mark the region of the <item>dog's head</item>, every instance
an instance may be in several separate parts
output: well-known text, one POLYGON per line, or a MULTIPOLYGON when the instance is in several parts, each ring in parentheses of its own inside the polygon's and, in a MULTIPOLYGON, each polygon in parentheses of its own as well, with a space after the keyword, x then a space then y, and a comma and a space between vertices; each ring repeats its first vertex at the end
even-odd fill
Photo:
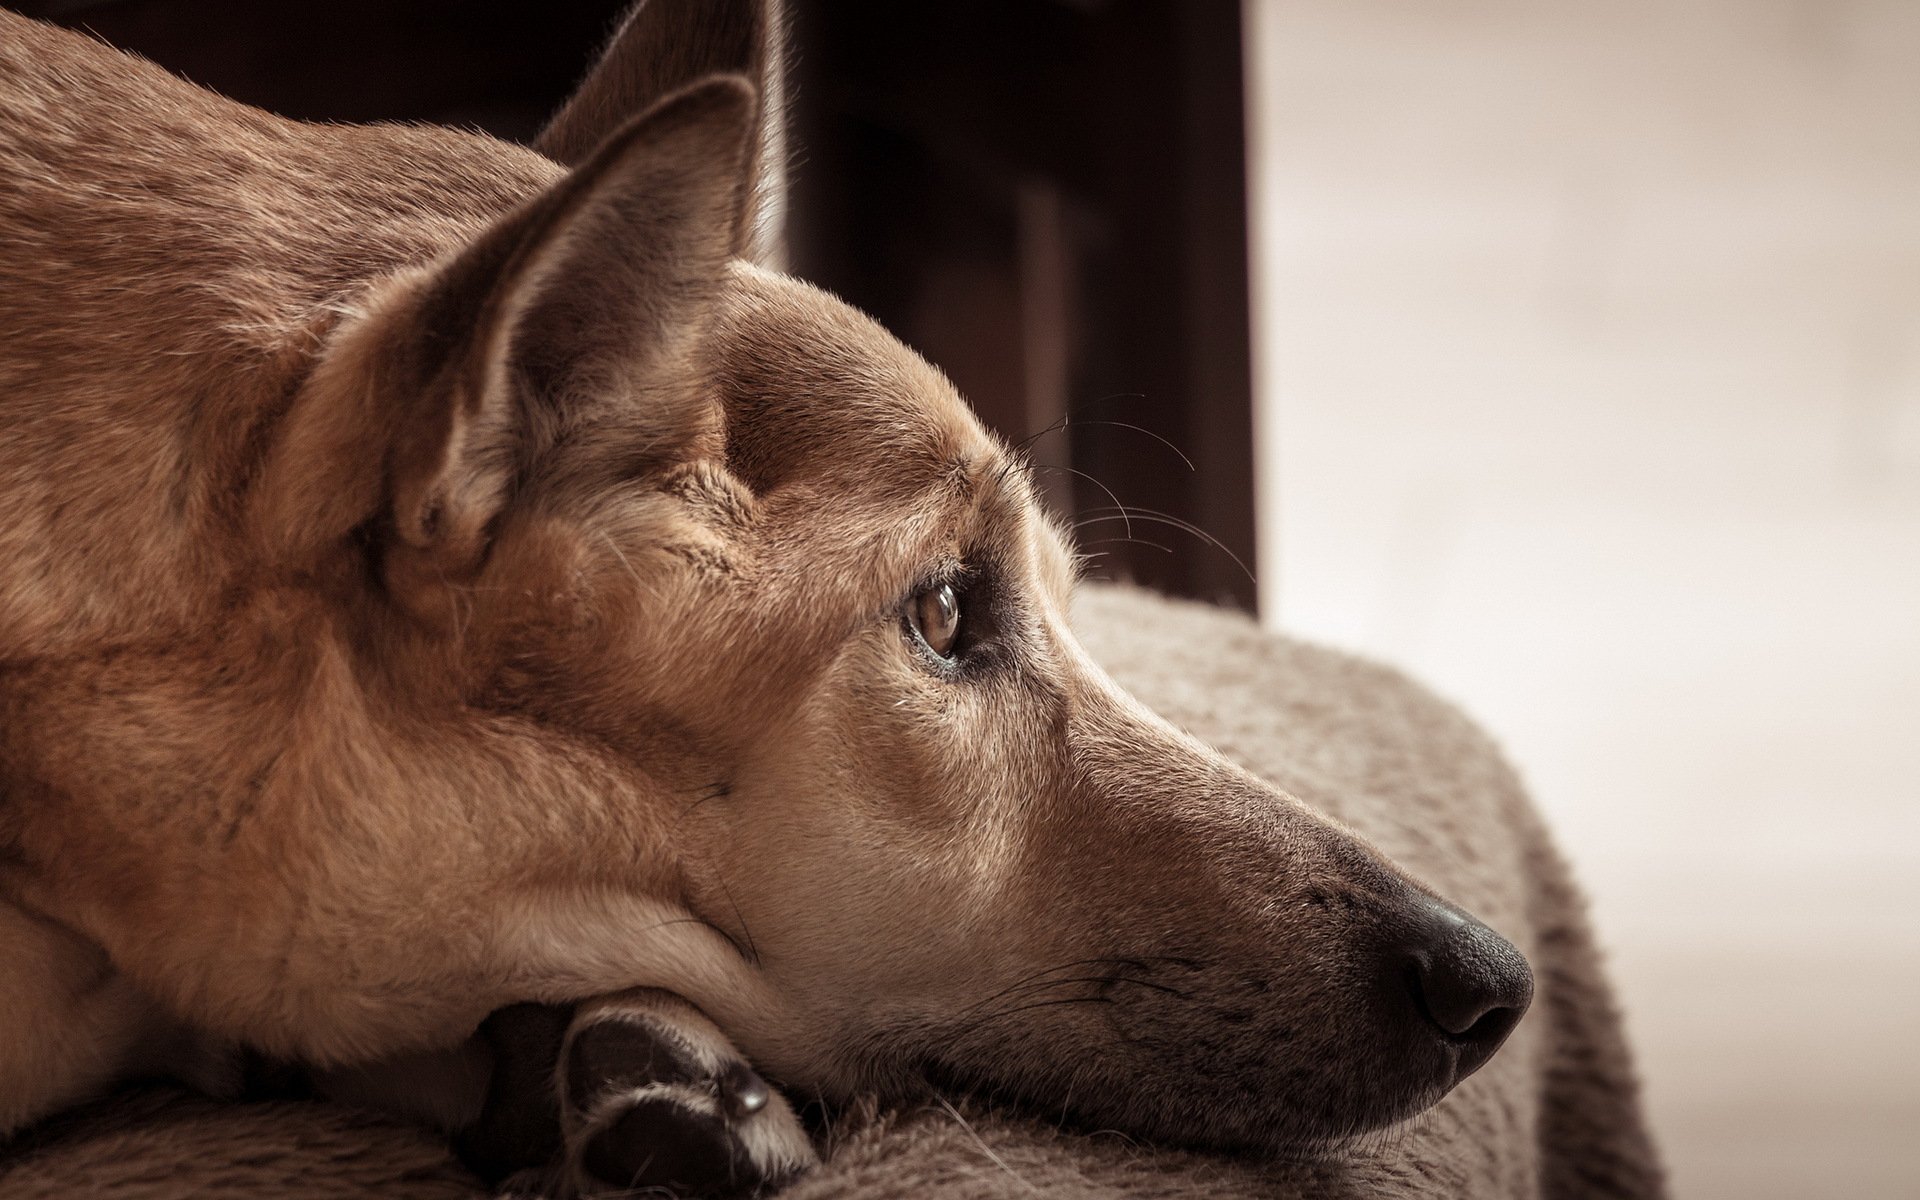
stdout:
MULTIPOLYGON (((272 430, 245 494, 251 581, 197 672, 246 700, 203 754, 248 800, 216 836, 148 835, 148 854, 113 854, 125 899, 75 901, 71 918, 173 1003, 260 1040, 334 1056, 452 1032, 496 1004, 649 983, 676 989, 706 1010, 772 1075, 833 1094, 935 1081, 996 1090, 1054 1112, 1192 1144, 1273 1147, 1377 1127, 1428 1106, 1493 1053, 1529 1002, 1528 967, 1508 942, 1415 885, 1359 839, 1153 717, 1082 653, 1066 623, 1074 557, 1015 454, 982 429, 945 379, 865 317, 816 289, 742 263, 759 107, 748 81, 721 76, 675 92, 600 143, 575 169, 434 263, 379 281, 329 330, 315 366, 272 430)), ((74 855, 130 829, 76 818, 40 844, 74 855)))
MULTIPOLYGON (((947 381, 861 314, 805 285, 732 262, 754 103, 740 83, 716 81, 678 95, 607 142, 571 176, 435 271, 401 281, 337 336, 311 411, 336 418, 353 398, 395 420, 384 446, 283 443, 322 475, 283 521, 292 541, 314 534, 313 511, 352 491, 340 452, 385 464, 374 525, 354 506, 372 586, 345 590, 397 687, 513 718, 624 775, 650 839, 648 871, 632 873, 628 847, 581 835, 552 875, 654 897, 728 936, 711 983, 673 981, 727 1021, 755 1058, 791 1081, 841 1091, 928 1073, 1182 1140, 1254 1143, 1363 1129, 1422 1108, 1486 1058, 1521 1014, 1530 986, 1524 961, 1494 934, 1427 895, 1355 838, 1145 713, 1080 652, 1067 625, 1073 553, 1038 505, 1024 464, 978 425, 947 381)), ((492 806, 605 804, 605 789, 587 780, 479 798, 492 806)))

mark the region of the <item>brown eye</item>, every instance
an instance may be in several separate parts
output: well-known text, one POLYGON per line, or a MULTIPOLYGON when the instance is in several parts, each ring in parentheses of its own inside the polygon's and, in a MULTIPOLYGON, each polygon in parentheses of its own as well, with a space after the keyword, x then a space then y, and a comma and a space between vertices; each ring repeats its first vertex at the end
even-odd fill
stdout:
POLYGON ((959 598, 951 584, 941 584, 921 590, 912 597, 908 606, 908 618, 914 629, 933 652, 943 658, 951 658, 956 643, 960 620, 959 598))

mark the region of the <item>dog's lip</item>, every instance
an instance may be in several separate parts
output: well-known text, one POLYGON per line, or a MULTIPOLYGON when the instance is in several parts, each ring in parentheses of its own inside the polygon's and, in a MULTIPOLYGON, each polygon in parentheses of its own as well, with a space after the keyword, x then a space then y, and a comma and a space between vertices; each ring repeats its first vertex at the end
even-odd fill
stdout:
MULTIPOLYGON (((1004 1107, 1026 1118, 1044 1120, 1056 1132, 1093 1136, 1102 1134, 1144 1139, 1167 1148, 1212 1155, 1242 1154, 1269 1161, 1319 1160, 1338 1153, 1342 1147, 1404 1117, 1349 1130, 1319 1134, 1283 1133, 1271 1127, 1259 1130, 1248 1129, 1229 1138, 1184 1135, 1170 1132, 1119 1128, 1110 1121, 1088 1116, 1068 1099, 1038 1100, 1011 1083, 992 1080, 930 1054, 919 1057, 908 1074, 938 1097, 953 1096, 1004 1107)), ((1424 1111, 1440 1098, 1437 1094, 1413 1106, 1409 1113, 1424 1111)), ((1451 1085, 1437 1090, 1442 1096, 1451 1085)))

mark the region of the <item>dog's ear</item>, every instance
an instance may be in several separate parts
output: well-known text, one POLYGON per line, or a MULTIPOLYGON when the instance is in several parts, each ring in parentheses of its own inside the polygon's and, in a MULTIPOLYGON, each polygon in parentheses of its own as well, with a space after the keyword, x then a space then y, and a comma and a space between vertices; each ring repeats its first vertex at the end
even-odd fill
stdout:
POLYGON ((695 358, 729 268, 731 223, 745 175, 755 95, 746 80, 722 75, 683 89, 614 133, 577 170, 492 226, 461 252, 428 273, 398 280, 337 333, 264 464, 259 518, 270 554, 295 566, 318 561, 356 529, 373 529, 387 589, 406 607, 424 615, 440 610, 431 593, 470 579, 484 561, 493 529, 521 477, 572 414, 590 404, 619 403, 624 420, 646 423, 649 443, 661 454, 688 443, 714 418, 695 358))
POLYGON ((761 103, 755 114, 747 185, 741 192, 732 248, 734 255, 762 262, 771 253, 775 232, 761 227, 766 194, 778 180, 781 26, 779 0, 639 0, 621 21, 602 54, 579 87, 533 143, 537 150, 566 165, 581 164, 614 129, 663 97, 700 78, 719 73, 743 75, 753 84, 761 103))

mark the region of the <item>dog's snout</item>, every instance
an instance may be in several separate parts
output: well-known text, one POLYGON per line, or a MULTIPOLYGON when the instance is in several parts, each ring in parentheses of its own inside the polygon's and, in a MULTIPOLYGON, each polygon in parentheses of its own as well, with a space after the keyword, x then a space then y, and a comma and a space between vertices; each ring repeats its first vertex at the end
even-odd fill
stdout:
POLYGON ((1456 1080, 1465 1078, 1488 1060, 1517 1025, 1533 997, 1533 976, 1527 960, 1511 943, 1480 922, 1449 906, 1426 900, 1421 906, 1421 915, 1400 953, 1402 970, 1413 1003, 1422 1018, 1457 1049, 1456 1080))

